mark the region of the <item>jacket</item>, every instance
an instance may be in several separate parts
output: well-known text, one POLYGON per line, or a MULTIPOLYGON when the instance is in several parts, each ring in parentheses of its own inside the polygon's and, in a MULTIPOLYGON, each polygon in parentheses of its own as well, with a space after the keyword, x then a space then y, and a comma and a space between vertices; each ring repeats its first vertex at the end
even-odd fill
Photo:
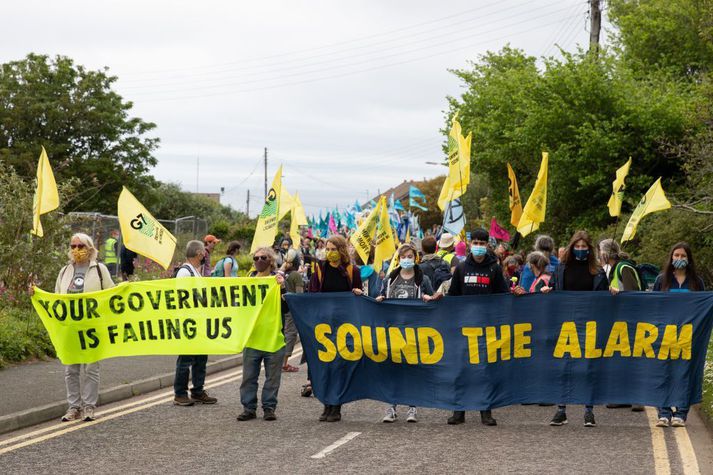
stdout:
MULTIPOLYGON (((91 260, 85 276, 84 285, 84 292, 90 292, 97 291, 114 287, 115 285, 107 268, 104 264, 91 260)), ((74 269, 73 264, 68 264, 60 270, 57 278, 54 293, 65 294, 70 287, 74 274, 74 269)))
MULTIPOLYGON (((421 298, 425 294, 430 296, 434 294, 434 289, 428 276, 422 270, 419 265, 414 265, 415 277, 415 284, 417 288, 417 298, 421 298)), ((388 293, 391 286, 398 276, 401 270, 399 265, 388 277, 383 283, 380 294, 382 296, 388 298, 388 293)))
MULTIPOLYGON (((525 265, 522 271, 520 276, 519 285, 528 290, 536 278, 530 269, 529 266, 525 265)), ((560 264, 559 259, 553 255, 550 255, 549 258, 550 263, 545 269, 545 271, 554 274, 558 265, 560 264)))
POLYGON ((479 263, 474 260, 472 254, 468 254, 465 260, 459 264, 454 271, 450 286, 448 296, 473 295, 489 294, 498 293, 505 293, 509 290, 497 258, 494 254, 487 253, 483 261, 479 263))
MULTIPOLYGON (((594 276, 593 287, 592 291, 607 291, 609 287, 609 283, 605 272, 603 269, 599 269, 598 273, 594 276)), ((561 262, 553 276, 553 283, 550 283, 550 286, 559 291, 564 290, 564 273, 567 265, 561 262)))

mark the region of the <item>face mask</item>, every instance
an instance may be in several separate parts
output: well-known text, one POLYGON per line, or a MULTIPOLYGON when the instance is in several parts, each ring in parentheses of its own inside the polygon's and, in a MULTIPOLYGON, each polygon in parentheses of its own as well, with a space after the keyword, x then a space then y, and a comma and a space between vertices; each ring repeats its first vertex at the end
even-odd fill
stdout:
POLYGON ((687 263, 688 263, 687 259, 674 259, 672 262, 674 268, 677 269, 683 269, 687 267, 687 263))
POLYGON ((471 252, 473 256, 479 257, 480 256, 484 256, 486 253, 486 248, 485 246, 473 245, 471 248, 471 252))
POLYGON ((341 259, 340 253, 338 251, 334 250, 332 251, 327 251, 326 254, 326 259, 331 263, 338 263, 341 259))
POLYGON ((589 253, 589 249, 574 249, 573 252, 576 260, 581 261, 587 260, 589 253))
POLYGON ((254 263, 255 267, 258 272, 263 272, 269 268, 270 264, 268 260, 259 260, 255 262, 254 263))
POLYGON ((71 249, 72 256, 74 261, 77 262, 83 262, 87 260, 89 255, 89 251, 85 248, 74 248, 76 249, 71 249))
POLYGON ((415 264, 414 259, 409 258, 405 258, 400 260, 400 267, 403 269, 411 269, 413 268, 415 264))

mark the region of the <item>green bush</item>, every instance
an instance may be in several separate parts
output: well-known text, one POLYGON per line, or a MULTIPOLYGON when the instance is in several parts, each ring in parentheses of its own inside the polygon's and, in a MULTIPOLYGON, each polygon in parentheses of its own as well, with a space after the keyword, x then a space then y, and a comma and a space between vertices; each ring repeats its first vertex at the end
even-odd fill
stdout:
POLYGON ((707 359, 704 370, 703 391, 703 397, 701 405, 701 409, 709 421, 713 421, 713 338, 708 346, 707 359))
POLYGON ((33 309, 6 308, 0 308, 0 369, 10 363, 17 362, 33 358, 56 357, 55 351, 48 334, 36 313, 33 309))

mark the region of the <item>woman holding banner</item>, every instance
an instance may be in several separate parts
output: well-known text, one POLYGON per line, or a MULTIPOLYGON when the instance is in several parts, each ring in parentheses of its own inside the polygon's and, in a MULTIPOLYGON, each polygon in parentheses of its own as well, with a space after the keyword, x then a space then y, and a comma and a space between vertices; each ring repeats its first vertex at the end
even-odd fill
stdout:
MULTIPOLYGON (((434 299, 434 292, 429 277, 423 273, 416 262, 417 248, 411 243, 404 243, 397 250, 399 265, 388 277, 383 283, 381 293, 376 299, 379 303, 385 299, 421 299, 427 302, 434 299)), ((397 418, 397 404, 390 404, 382 421, 386 423, 393 423, 397 418)), ((410 405, 407 414, 407 422, 417 423, 417 408, 410 405)))
MULTIPOLYGON (((69 263, 60 270, 55 286, 55 293, 66 294, 72 294, 97 291, 110 288, 115 286, 108 269, 105 265, 96 261, 98 253, 91 238, 87 235, 82 233, 73 234, 70 242, 69 263)), ((95 419, 94 412, 97 403, 99 391, 100 372, 99 363, 65 365, 65 379, 67 395, 68 409, 61 420, 65 422, 77 420, 91 421, 95 419)))
MULTIPOLYGON (((673 246, 665 263, 662 272, 655 281, 653 291, 680 292, 704 291, 704 284, 702 279, 697 273, 693 255, 689 245, 684 242, 679 242, 673 246)), ((660 407, 658 411, 658 420, 656 426, 661 427, 684 427, 690 407, 660 407)))
MULTIPOLYGON (((563 255, 563 258, 557 268, 550 285, 541 288, 541 293, 547 293, 554 289, 560 291, 607 291, 609 286, 607 277, 603 269, 599 267, 595 249, 589 236, 586 231, 577 231, 573 236, 563 255)), ((550 426, 561 426, 567 423, 566 405, 560 404, 557 412, 550 422, 550 426)), ((596 427, 592 404, 585 405, 584 423, 585 427, 596 427)))
MULTIPOLYGON (((333 235, 326 241, 325 254, 326 260, 317 264, 311 278, 309 292, 344 292, 351 291, 357 295, 363 295, 360 271, 351 261, 348 252, 347 242, 345 238, 339 235, 333 235)), ((319 417, 319 421, 336 422, 341 420, 341 405, 324 405, 323 412, 319 417)), ((308 388, 311 394, 311 379, 308 367, 308 383, 303 389, 303 394, 308 388)))
POLYGON ((528 290, 519 285, 513 288, 513 293, 516 295, 523 295, 527 293, 541 293, 543 288, 549 286, 552 276, 546 269, 550 262, 547 256, 538 251, 533 251, 527 256, 526 267, 528 267, 534 278, 528 290))

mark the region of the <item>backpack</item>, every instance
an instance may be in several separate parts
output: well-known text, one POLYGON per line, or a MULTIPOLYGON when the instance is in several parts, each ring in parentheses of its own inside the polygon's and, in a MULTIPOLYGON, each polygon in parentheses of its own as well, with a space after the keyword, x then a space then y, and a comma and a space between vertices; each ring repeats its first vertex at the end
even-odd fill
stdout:
POLYGON ((211 277, 225 277, 224 270, 224 265, 226 260, 230 258, 233 263, 233 266, 237 268, 237 261, 233 258, 229 256, 220 259, 216 264, 214 268, 211 273, 211 277))
POLYGON ((656 279, 660 272, 660 270, 656 265, 645 263, 634 266, 639 276, 639 278, 643 288, 640 290, 652 290, 656 279))
POLYGON ((424 270, 424 274, 428 275, 431 280, 434 290, 439 288, 442 283, 451 279, 452 275, 450 271, 450 267, 446 261, 441 258, 439 259, 430 259, 419 264, 422 270, 424 270))
POLYGON ((194 273, 191 269, 191 267, 185 264, 182 264, 182 265, 174 267, 173 271, 172 272, 172 278, 176 278, 179 271, 183 268, 185 268, 190 273, 191 277, 195 277, 194 273))

